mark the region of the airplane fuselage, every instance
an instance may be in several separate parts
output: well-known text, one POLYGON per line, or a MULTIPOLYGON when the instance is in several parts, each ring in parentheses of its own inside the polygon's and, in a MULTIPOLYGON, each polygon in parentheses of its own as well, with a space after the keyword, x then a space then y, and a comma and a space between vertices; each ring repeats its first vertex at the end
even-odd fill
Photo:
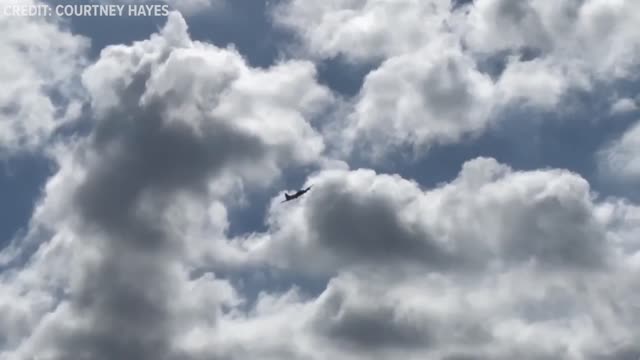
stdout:
POLYGON ((311 186, 307 188, 302 190, 300 190, 295 193, 291 195, 285 193, 285 201, 288 201, 293 200, 301 196, 310 190, 311 186))

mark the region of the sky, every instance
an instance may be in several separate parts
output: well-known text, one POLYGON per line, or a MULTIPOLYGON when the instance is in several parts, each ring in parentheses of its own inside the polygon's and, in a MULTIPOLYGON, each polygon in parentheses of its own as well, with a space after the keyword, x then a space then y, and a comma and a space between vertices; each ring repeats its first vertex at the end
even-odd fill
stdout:
POLYGON ((89 2, 66 0, 5 0, 0 9, 0 360, 129 359, 143 360, 506 359, 595 359, 634 360, 640 358, 640 84, 640 2, 629 0, 335 0, 320 2, 296 0, 96 0, 90 4, 131 7, 157 5, 168 11, 157 16, 21 16, 14 8, 80 6, 89 2), (297 200, 283 203, 285 193, 309 186, 313 189, 297 200))

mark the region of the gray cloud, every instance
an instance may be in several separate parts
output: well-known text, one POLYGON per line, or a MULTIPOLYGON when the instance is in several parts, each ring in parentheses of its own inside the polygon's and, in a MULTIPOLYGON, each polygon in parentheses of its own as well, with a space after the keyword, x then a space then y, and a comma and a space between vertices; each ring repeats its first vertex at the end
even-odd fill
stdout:
POLYGON ((142 200, 146 191, 158 196, 167 196, 176 191, 190 191, 196 194, 206 191, 206 181, 221 175, 225 168, 231 166, 239 168, 268 155, 267 147, 260 138, 240 131, 226 124, 205 125, 200 134, 184 123, 164 123, 162 107, 154 105, 141 110, 127 109, 106 121, 111 126, 119 127, 112 135, 107 133, 113 129, 97 129, 94 135, 95 162, 89 166, 87 180, 77 189, 76 198, 80 213, 91 223, 95 222, 105 231, 122 231, 138 240, 128 239, 127 241, 152 241, 159 244, 162 240, 157 230, 163 226, 154 219, 144 219, 142 214, 136 214, 136 202, 142 200))
POLYGON ((115 252, 108 248, 100 263, 94 268, 85 269, 84 280, 73 297, 71 309, 76 317, 82 319, 87 323, 86 327, 56 334, 49 334, 53 338, 51 346, 57 351, 56 358, 101 359, 125 358, 148 359, 174 359, 171 341, 177 334, 178 329, 171 308, 175 301, 172 295, 179 291, 176 279, 171 277, 167 269, 173 267, 169 258, 147 253, 143 255, 132 250, 115 252))
MULTIPOLYGON (((13 5, 3 3, 0 7, 0 27, 2 31, 0 38, 0 52, 4 53, 0 64, 0 82, 4 85, 0 95, 0 158, 11 156, 18 152, 27 151, 42 150, 42 146, 48 144, 55 131, 74 120, 80 115, 81 103, 84 99, 78 76, 87 62, 85 57, 89 47, 89 40, 68 31, 62 22, 53 17, 29 16, 11 16, 8 7, 13 5)), ((43 4, 37 0, 26 0, 19 3, 25 6, 43 4)))
POLYGON ((562 171, 515 172, 491 159, 478 158, 465 164, 457 179, 450 184, 427 191, 420 190, 416 184, 402 179, 366 170, 348 171, 326 171, 309 180, 314 184, 313 192, 293 208, 272 208, 271 220, 275 230, 269 237, 268 253, 287 263, 298 263, 296 259, 314 257, 312 268, 330 269, 351 264, 395 264, 416 264, 434 271, 476 271, 487 268, 494 261, 510 266, 531 261, 548 270, 570 268, 599 271, 611 264, 612 254, 605 244, 605 227, 595 216, 588 183, 578 175, 562 171))
POLYGON ((626 130, 623 134, 613 141, 606 145, 596 154, 596 158, 601 175, 606 178, 615 182, 631 184, 640 178, 640 122, 636 122, 626 130))
MULTIPOLYGON (((306 61, 283 61, 268 69, 250 68, 236 51, 191 40, 181 16, 172 13, 165 27, 146 41, 106 48, 82 78, 91 97, 92 127, 88 138, 67 139, 50 151, 60 167, 48 183, 32 220, 28 243, 40 245, 28 262, 0 275, 0 359, 257 359, 588 359, 637 357, 638 321, 639 207, 625 199, 600 199, 582 176, 562 169, 516 170, 487 157, 467 161, 455 179, 426 190, 413 181, 365 169, 351 170, 342 163, 322 159, 325 139, 309 124, 335 100, 329 91, 316 83, 314 65, 306 61), (282 194, 271 200, 265 232, 227 238, 227 203, 237 201, 246 188, 268 187, 287 167, 310 164, 327 166, 305 180, 314 189, 299 200, 281 205, 282 194), (278 294, 272 289, 247 289, 243 277, 276 278, 261 272, 276 271, 300 285, 278 294), (209 270, 231 272, 230 281, 217 278, 209 270), (256 298, 246 302, 242 295, 259 292, 256 298)), ((528 103, 551 109, 566 91, 594 73, 623 75, 635 61, 620 62, 624 42, 634 43, 634 5, 587 1, 511 4, 497 0, 479 0, 450 14, 451 0, 393 2, 337 1, 312 4, 295 0, 282 3, 288 25, 303 26, 311 55, 322 57, 345 53, 348 60, 382 58, 380 67, 368 76, 346 128, 336 127, 357 142, 373 141, 382 154, 395 145, 455 141, 489 126, 495 105, 528 103), (536 48, 536 58, 508 60, 505 71, 493 81, 476 67, 476 53, 524 47, 536 48), (595 38, 607 48, 575 57, 580 45, 595 38), (511 25, 514 31, 505 32, 495 19, 511 25), (575 59, 586 60, 572 72, 575 59), (479 30, 474 37, 464 31, 479 30)), ((0 259, 14 256, 3 250, 0 259)), ((272 284, 273 279, 253 283, 272 284)))
MULTIPOLYGON (((174 313, 170 310, 176 300, 171 296, 179 290, 179 281, 169 270, 183 250, 181 244, 176 242, 156 213, 146 213, 140 209, 147 195, 154 196, 154 202, 166 207, 176 192, 190 191, 195 195, 206 193, 206 182, 219 176, 229 167, 238 168, 258 162, 269 154, 267 146, 256 136, 245 133, 229 124, 205 118, 199 133, 187 124, 179 122, 166 122, 166 107, 159 102, 142 107, 124 105, 101 119, 91 138, 91 159, 86 169, 87 175, 75 192, 76 212, 82 216, 84 225, 95 225, 96 232, 89 232, 88 236, 104 235, 103 241, 93 243, 102 249, 102 260, 94 269, 85 269, 86 273, 73 298, 74 309, 79 317, 91 319, 91 325, 75 333, 68 334, 59 348, 68 349, 59 358, 77 357, 78 353, 87 353, 91 359, 167 359, 172 358, 171 340, 178 330, 174 313)), ((135 85, 149 81, 147 76, 135 81, 120 94, 123 99, 140 99, 143 94, 135 85)))
POLYGON ((360 352, 370 353, 391 348, 408 350, 414 348, 434 346, 435 334, 429 333, 436 330, 429 328, 423 318, 409 314, 403 314, 395 305, 379 303, 380 297, 375 301, 353 302, 354 294, 349 294, 349 290, 330 284, 320 301, 321 301, 312 323, 316 331, 341 346, 353 347, 360 352))
POLYGON ((619 360, 632 360, 640 358, 640 348, 633 346, 625 346, 611 352, 601 352, 592 356, 596 360, 602 360, 606 359, 619 360))
POLYGON ((490 130, 497 121, 507 121, 509 108, 528 105, 527 110, 535 113, 560 109, 565 98, 581 92, 593 93, 595 84, 614 84, 629 78, 638 64, 637 38, 637 5, 629 1, 618 4, 584 0, 566 1, 561 4, 531 1, 477 0, 466 6, 459 6, 460 2, 447 0, 406 1, 399 4, 374 1, 336 1, 310 6, 307 2, 294 0, 282 3, 273 14, 276 22, 296 32, 303 48, 313 57, 326 59, 341 55, 361 65, 373 61, 381 64, 366 76, 362 87, 353 102, 353 110, 344 122, 347 130, 339 140, 346 152, 379 160, 388 154, 410 146, 421 155, 435 145, 459 143, 490 130), (500 58, 500 74, 492 80, 485 72, 488 67, 479 65, 493 61, 500 58), (606 43, 606 50, 592 46, 606 43))
MULTIPOLYGON (((279 175, 281 167, 315 162, 322 152, 322 141, 305 120, 330 99, 330 94, 314 82, 314 66, 303 62, 284 63, 267 70, 250 69, 236 52, 194 42, 189 39, 185 22, 179 14, 173 12, 162 30, 146 41, 105 49, 98 60, 85 71, 83 79, 91 96, 95 124, 88 137, 61 147, 62 159, 68 159, 54 179, 66 172, 77 172, 63 193, 66 214, 58 214, 57 226, 65 225, 73 229, 75 260, 67 279, 65 310, 56 310, 47 326, 41 325, 17 353, 56 359, 183 359, 177 339, 195 323, 215 326, 222 304, 235 298, 223 283, 206 277, 188 278, 190 258, 195 241, 181 229, 176 230, 172 212, 179 211, 181 206, 216 200, 221 190, 236 182, 249 186, 265 186, 279 175), (221 68, 216 61, 230 65, 221 68), (200 67, 185 67, 194 62, 200 67), (201 314, 203 305, 207 313, 201 314)), ((44 207, 55 213, 56 203, 46 198, 44 207)), ((199 227, 195 219, 191 222, 183 227, 199 227)))
POLYGON ((349 118, 345 141, 374 159, 380 158, 396 146, 411 145, 419 151, 437 144, 455 143, 464 137, 476 135, 489 126, 496 96, 493 81, 477 69, 473 60, 457 47, 453 38, 443 37, 411 53, 395 56, 382 63, 380 67, 368 74, 349 118))
POLYGON ((427 191, 404 179, 367 170, 324 170, 307 180, 314 184, 313 191, 294 204, 287 206, 272 206, 270 216, 271 234, 254 248, 265 252, 267 260, 294 271, 318 271, 335 274, 322 294, 304 305, 307 309, 299 321, 309 325, 319 342, 346 356, 386 359, 408 354, 440 358, 459 356, 482 359, 506 359, 516 357, 530 359, 571 358, 572 354, 588 354, 594 342, 608 348, 635 333, 632 327, 614 322, 623 312, 632 311, 628 305, 608 298, 625 297, 624 292, 634 293, 636 287, 623 280, 630 269, 620 263, 618 248, 610 239, 623 237, 629 229, 615 230, 609 216, 624 218, 626 205, 595 201, 587 182, 576 174, 560 170, 516 171, 489 158, 479 158, 465 163, 457 179, 427 191), (609 287, 611 277, 623 282, 618 290, 609 287), (612 337, 598 338, 601 332, 609 333, 612 337), (612 207, 623 206, 614 213, 612 207))
POLYGON ((306 215, 306 219, 313 241, 355 261, 363 259, 374 261, 413 261, 425 262, 437 268, 449 266, 454 259, 438 244, 432 240, 430 234, 417 226, 413 226, 400 218, 398 208, 384 195, 371 195, 353 192, 337 180, 319 187, 318 194, 313 197, 306 215))

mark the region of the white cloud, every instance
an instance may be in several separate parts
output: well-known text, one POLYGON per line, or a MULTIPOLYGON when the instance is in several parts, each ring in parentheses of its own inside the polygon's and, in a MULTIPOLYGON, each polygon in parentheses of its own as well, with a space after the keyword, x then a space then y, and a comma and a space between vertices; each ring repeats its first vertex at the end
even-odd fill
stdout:
POLYGON ((315 6, 303 1, 286 1, 273 12, 276 22, 296 32, 304 49, 313 57, 324 59, 342 55, 352 61, 367 63, 380 61, 381 65, 366 76, 362 89, 354 101, 354 110, 343 126, 349 127, 352 135, 345 147, 352 150, 362 142, 370 142, 362 154, 378 157, 395 149, 396 145, 409 145, 424 151, 434 144, 460 142, 472 135, 483 134, 498 119, 504 120, 500 110, 524 104, 530 107, 529 111, 557 110, 567 95, 574 91, 596 92, 595 83, 610 83, 634 77, 639 57, 638 8, 635 2, 626 1, 576 0, 560 2, 549 0, 532 1, 478 0, 466 7, 457 7, 449 0, 406 1, 363 0, 359 1, 329 1, 315 6), (454 118, 438 113, 440 106, 460 100, 453 94, 437 103, 419 102, 415 99, 430 98, 438 86, 437 79, 425 82, 425 86, 415 86, 425 80, 435 58, 442 58, 456 52, 459 72, 468 76, 458 84, 459 93, 466 92, 472 106, 462 103, 452 108, 458 112, 454 118), (489 63, 498 69, 493 82, 486 79, 482 65, 489 63))
POLYGON ((419 148, 434 144, 459 142, 465 135, 474 135, 481 132, 489 125, 495 93, 493 81, 487 76, 476 69, 474 61, 447 40, 413 53, 393 57, 387 60, 377 69, 367 75, 345 132, 348 144, 365 144, 373 149, 371 154, 375 157, 382 155, 392 146, 403 145, 408 142, 419 148))
POLYGON ((148 40, 109 47, 83 73, 82 80, 90 96, 94 126, 87 138, 67 139, 50 150, 60 169, 48 182, 31 222, 28 236, 16 245, 22 251, 3 252, 3 263, 17 275, 2 277, 1 286, 8 289, 2 303, 3 326, 15 326, 1 345, 0 359, 41 357, 51 359, 88 356, 93 359, 128 358, 171 359, 181 356, 179 346, 171 340, 192 327, 215 327, 224 307, 236 307, 244 301, 227 280, 220 279, 209 271, 232 270, 247 260, 239 242, 225 238, 228 223, 226 205, 232 204, 246 187, 267 187, 288 166, 322 164, 323 140, 308 122, 333 101, 330 91, 316 83, 313 64, 298 61, 284 62, 267 69, 250 68, 234 49, 224 49, 191 40, 183 17, 172 12, 164 28, 148 40), (41 292, 48 302, 34 302, 41 292))
POLYGON ((640 123, 637 122, 628 129, 617 139, 600 150, 597 155, 600 169, 603 174, 608 177, 614 179, 631 182, 640 179, 640 123))
MULTIPOLYGON (((388 359, 401 357, 406 359, 473 357, 490 359, 581 358, 615 357, 639 352, 633 341, 639 335, 635 326, 640 316, 634 302, 640 287, 636 279, 640 264, 638 207, 625 201, 597 200, 582 177, 564 170, 516 171, 487 157, 466 162, 457 178, 429 191, 399 176, 339 168, 322 170, 308 179, 314 190, 296 202, 282 205, 276 197, 269 211, 268 233, 254 235, 246 255, 294 273, 324 272, 332 279, 317 297, 295 289, 282 293, 263 292, 253 304, 248 304, 229 281, 210 276, 190 278, 185 266, 188 257, 148 242, 128 245, 117 238, 77 232, 76 225, 65 220, 71 233, 62 233, 41 247, 30 265, 17 273, 20 279, 2 278, 11 300, 4 320, 17 324, 6 343, 19 347, 3 354, 5 358, 24 358, 36 354, 60 359, 86 350, 96 358, 119 356, 201 359, 216 357, 235 359, 388 359), (116 328, 140 341, 126 345, 109 334, 116 328), (64 289, 66 299, 53 308, 52 289, 64 289), (64 279, 63 284, 44 285, 43 273, 64 279), (127 322, 152 326, 144 330, 127 322), (30 291, 16 294, 21 285, 30 291), (106 255, 117 250, 117 259, 106 255), (115 305, 126 300, 126 308, 115 305), (133 274, 145 274, 144 281, 133 274)), ((165 233, 174 239, 183 239, 185 247, 196 247, 186 234, 200 234, 201 219, 208 217, 199 201, 176 199, 185 206, 154 207, 173 221, 165 233)), ((76 189, 80 184, 58 179, 47 188, 52 191, 55 183, 76 189)), ((201 233, 216 236, 215 226, 201 233)), ((48 194, 43 206, 54 206, 48 194)))
MULTIPOLYGON (((318 160, 324 146, 321 136, 312 128, 307 120, 311 120, 333 101, 330 91, 314 82, 315 69, 310 62, 293 61, 279 64, 267 70, 248 68, 241 55, 232 49, 222 49, 203 43, 189 40, 184 21, 173 14, 161 35, 155 35, 148 41, 137 43, 134 47, 114 46, 104 51, 101 59, 83 74, 84 83, 92 96, 92 105, 103 119, 98 121, 114 121, 111 117, 124 106, 140 107, 160 112, 158 121, 168 128, 172 126, 185 127, 184 131, 193 131, 196 137, 220 137, 240 154, 233 167, 234 171, 239 171, 257 184, 277 175, 281 166, 292 164, 309 164, 318 160), (252 157, 264 155, 262 163, 244 166, 244 155, 252 157)), ((136 126, 135 122, 124 120, 122 126, 136 126)), ((202 161, 218 161, 214 159, 202 159, 202 161)), ((229 149, 218 156, 230 153, 229 149)))
MULTIPOLYGON (((3 88, 0 94, 0 156, 7 156, 15 152, 35 150, 47 142, 56 129, 78 116, 82 97, 81 88, 78 83, 78 76, 86 61, 84 57, 89 45, 88 39, 70 33, 56 18, 21 16, 2 16, 0 18, 0 51, 3 55, 0 61, 0 82, 3 88)), ((37 1, 22 1, 22 5, 41 4, 37 1)))
POLYGON ((274 203, 270 211, 270 232, 254 243, 253 251, 266 253, 266 258, 293 272, 323 271, 333 277, 318 297, 301 297, 297 291, 265 296, 248 315, 224 317, 225 332, 193 332, 187 336, 193 343, 199 338, 212 339, 209 354, 224 354, 231 358, 245 357, 303 359, 344 358, 349 359, 434 358, 527 359, 550 358, 584 359, 619 358, 640 353, 633 340, 639 335, 635 325, 640 315, 633 299, 640 289, 637 279, 639 246, 638 207, 623 201, 596 200, 584 178, 564 170, 515 171, 491 159, 480 158, 466 163, 458 177, 448 184, 426 191, 399 176, 381 175, 368 170, 325 170, 310 178, 315 190, 288 207, 274 203), (286 334, 286 343, 276 334, 286 334))
POLYGON ((637 64, 638 29, 634 25, 638 20, 637 3, 628 1, 577 0, 558 2, 544 0, 538 1, 513 2, 505 0, 480 0, 474 2, 464 34, 473 51, 490 52, 513 49, 528 48, 540 51, 542 57, 553 59, 554 63, 562 63, 580 68, 588 74, 597 77, 627 77, 637 64))
POLYGON ((274 14, 278 24, 297 30, 304 42, 308 52, 314 56, 329 57, 344 54, 354 60, 369 60, 377 58, 387 58, 391 55, 408 53, 439 37, 449 10, 449 0, 430 0, 426 1, 412 0, 393 1, 381 0, 345 0, 325 1, 312 4, 301 0, 286 1, 276 8, 274 14))
POLYGON ((254 243, 256 251, 263 251, 280 265, 325 272, 353 265, 391 263, 418 264, 436 271, 461 271, 487 269, 495 265, 505 266, 532 261, 544 269, 573 268, 586 270, 608 267, 613 255, 605 242, 605 228, 594 214, 597 207, 592 200, 588 183, 576 174, 559 170, 543 170, 528 172, 516 172, 492 159, 481 158, 466 163, 457 179, 445 186, 424 192, 414 183, 395 176, 379 175, 370 170, 335 170, 322 172, 309 180, 314 186, 315 191, 296 205, 284 208, 273 203, 269 223, 274 233, 254 243), (308 264, 306 258, 315 258, 313 264, 308 264))
MULTIPOLYGON (((27 237, 1 253, 0 294, 0 359, 212 359, 460 359, 621 358, 640 355, 637 343, 640 314, 635 300, 640 292, 640 207, 625 200, 599 198, 581 175, 560 169, 519 171, 488 157, 467 161, 456 178, 429 190, 398 175, 381 174, 369 169, 351 169, 344 163, 324 158, 325 140, 311 125, 336 100, 317 80, 312 62, 286 60, 266 69, 251 68, 236 51, 191 40, 183 17, 173 12, 164 28, 148 40, 107 48, 81 77, 90 97, 95 126, 87 137, 65 140, 50 151, 59 168, 47 184, 33 216, 27 237), (265 232, 228 238, 228 207, 236 204, 247 188, 265 190, 287 167, 310 165, 321 167, 305 181, 313 190, 295 202, 281 203, 282 194, 270 201, 265 232), (233 278, 277 270, 298 280, 300 287, 279 293, 267 288, 253 300, 233 278), (318 278, 329 281, 314 292, 309 283, 318 278)), ((512 63, 497 81, 481 73, 473 57, 453 36, 427 41, 416 34, 420 48, 400 43, 377 50, 373 55, 386 57, 380 68, 369 75, 355 105, 350 131, 353 140, 383 141, 385 147, 401 145, 405 137, 421 146, 440 141, 456 141, 490 126, 493 107, 520 100, 548 109, 582 76, 549 57, 512 63), (524 73, 539 73, 538 82, 526 83, 524 73)), ((375 15, 392 20, 380 11, 398 6, 411 19, 407 3, 349 2, 374 8, 375 15)), ((353 45, 351 40, 322 49, 322 57, 353 45)), ((335 1, 314 9, 348 4, 335 1)), ((359 47, 353 56, 369 56, 359 47)), ((546 38, 526 39, 547 45, 546 38)))
POLYGON ((544 58, 523 62, 511 57, 497 84, 499 96, 498 100, 502 105, 518 104, 531 105, 535 108, 542 109, 557 109, 564 95, 571 89, 589 90, 591 86, 588 79, 570 64, 554 63, 552 59, 544 58))
POLYGON ((615 101, 611 106, 611 113, 615 115, 618 114, 623 114, 633 112, 638 109, 636 102, 632 99, 628 98, 620 98, 615 101))

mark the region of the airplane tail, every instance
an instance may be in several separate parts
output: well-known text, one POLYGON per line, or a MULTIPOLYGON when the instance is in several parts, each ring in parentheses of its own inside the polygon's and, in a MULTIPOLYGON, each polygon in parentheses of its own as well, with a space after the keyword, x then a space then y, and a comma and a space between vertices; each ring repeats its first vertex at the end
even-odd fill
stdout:
POLYGON ((284 196, 285 194, 285 200, 287 201, 292 199, 293 197, 285 193, 284 196))

